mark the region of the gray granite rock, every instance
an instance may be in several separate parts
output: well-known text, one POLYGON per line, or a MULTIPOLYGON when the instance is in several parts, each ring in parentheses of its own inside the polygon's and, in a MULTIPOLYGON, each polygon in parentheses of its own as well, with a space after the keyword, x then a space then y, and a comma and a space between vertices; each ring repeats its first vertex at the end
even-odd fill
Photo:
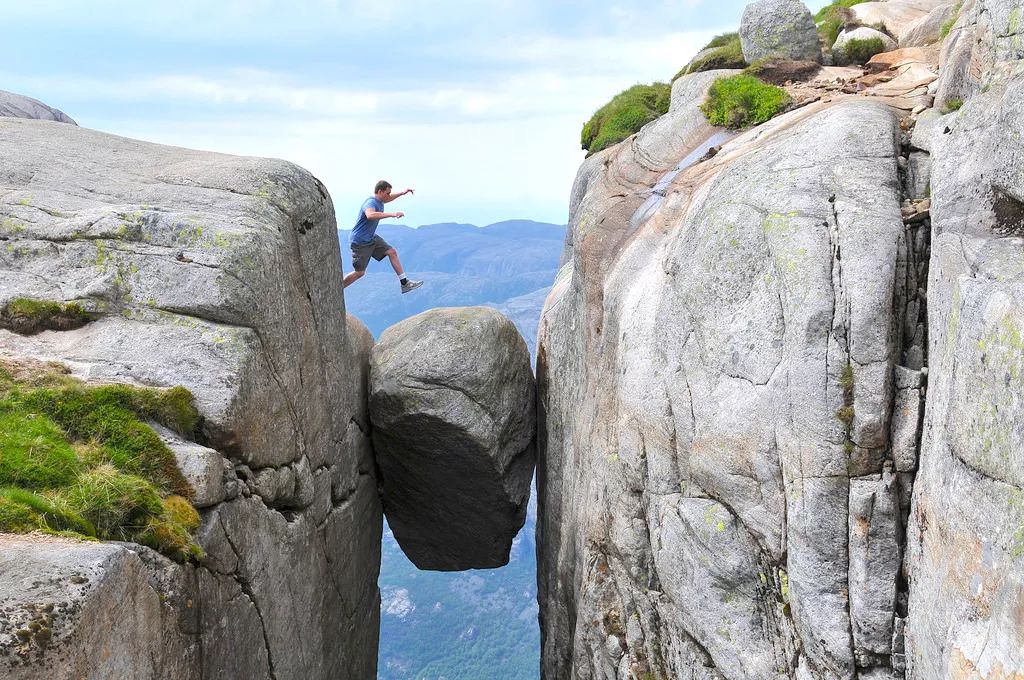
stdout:
POLYGON ((535 388, 527 346, 511 321, 490 307, 435 308, 388 327, 372 350, 369 412, 373 427, 374 453, 380 470, 385 513, 399 546, 420 569, 449 570, 498 567, 507 564, 512 541, 524 523, 535 461, 535 388))
MULTIPOLYGON (((95 319, 81 328, 23 336, 0 329, 0 354, 63 362, 81 379, 191 389, 203 418, 203 445, 177 440, 171 443, 196 489, 203 522, 197 537, 207 556, 197 565, 176 565, 140 548, 137 552, 149 579, 173 586, 182 595, 167 604, 189 654, 164 653, 166 633, 154 617, 105 621, 104 654, 96 654, 88 620, 70 621, 69 645, 43 655, 49 677, 321 678, 373 678, 376 662, 381 514, 365 416, 369 346, 356 321, 346 322, 341 281, 341 261, 332 204, 324 187, 306 171, 285 161, 237 157, 156 145, 44 121, 0 117, 0 304, 18 296, 80 303, 95 319), (113 657, 150 665, 146 671, 104 672, 113 657), (65 659, 80 659, 87 665, 71 666, 65 659)), ((104 563, 97 578, 119 583, 124 601, 158 600, 141 578, 121 579, 117 560, 104 563)), ((9 668, 0 656, 0 677, 9 668)))
POLYGON ((911 138, 911 145, 915 148, 926 152, 931 153, 933 145, 933 140, 936 134, 941 134, 943 128, 942 121, 944 117, 941 111, 933 107, 922 112, 917 118, 911 138))
POLYGON ((139 556, 148 552, 151 559, 166 562, 146 549, 47 537, 0 534, 0 676, 8 680, 103 678, 133 678, 149 680, 172 677, 187 680, 199 680, 201 650, 193 634, 194 612, 185 593, 188 577, 181 569, 176 583, 163 583, 139 556))
POLYGON ((775 58, 821 62, 821 50, 814 18, 801 0, 756 0, 745 7, 739 30, 744 59, 749 63, 768 58, 775 58))
POLYGON ((957 3, 947 2, 936 7, 924 16, 911 23, 904 31, 900 38, 900 47, 910 47, 930 45, 939 42, 942 38, 942 28, 953 15, 957 3))
POLYGON ((240 487, 235 470, 229 461, 215 450, 183 439, 174 432, 155 423, 149 423, 174 454, 179 468, 194 491, 194 495, 190 499, 195 508, 206 508, 238 495, 240 487))
POLYGON ((931 192, 930 179, 931 162, 929 154, 922 152, 910 152, 908 160, 905 197, 912 199, 922 199, 930 197, 931 192))
POLYGON ((851 479, 849 521, 850 539, 850 612, 854 645, 854 653, 858 666, 865 667, 887 664, 892 651, 893 625, 896 606, 897 580, 902 558, 900 546, 900 516, 898 511, 897 482, 891 471, 887 470, 881 475, 851 479))
POLYGON ((922 409, 921 400, 921 389, 916 387, 897 389, 892 420, 892 440, 891 447, 894 464, 897 471, 902 472, 910 472, 917 469, 918 453, 918 443, 920 439, 920 422, 922 409))
POLYGON ((54 121, 76 125, 75 121, 61 111, 45 104, 33 98, 6 91, 0 89, 0 117, 21 118, 54 121))
MULTIPOLYGON (((908 537, 909 617, 905 626, 909 678, 972 676, 1007 677, 1024 672, 1024 621, 1019 614, 1024 597, 1024 568, 1020 559, 1024 546, 1024 404, 1021 400, 1024 353, 1021 335, 1024 324, 1024 181, 1019 160, 1024 156, 1024 78, 1017 63, 1007 63, 1006 26, 989 40, 981 26, 1006 20, 1011 3, 965 3, 957 32, 971 43, 980 38, 970 81, 988 83, 987 90, 974 93, 959 111, 943 118, 943 126, 933 138, 932 245, 929 284, 929 362, 927 406, 908 537)), ((955 59, 944 68, 959 69, 955 59)))
POLYGON ((895 38, 900 45, 904 46, 904 36, 939 5, 945 4, 948 0, 880 0, 853 4, 849 9, 854 21, 862 25, 880 28, 895 38))
MULTIPOLYGON (((849 595, 851 568, 850 539, 851 478, 880 474, 888 455, 895 367, 901 355, 907 254, 897 175, 897 119, 883 106, 865 101, 812 104, 722 143, 715 156, 695 153, 716 131, 703 127, 698 82, 679 79, 674 88, 692 87, 697 96, 675 102, 658 127, 648 126, 632 140, 587 159, 577 178, 570 210, 571 247, 542 314, 538 355, 540 442, 538 543, 543 676, 581 678, 638 676, 704 678, 853 678, 856 667, 849 595), (640 631, 618 659, 606 652, 611 635, 620 640, 629 620, 640 631), (842 381, 848 361, 854 374, 847 394, 842 381), (674 154, 662 153, 662 136, 672 139, 674 154), (837 412, 852 406, 847 422, 837 412)), ((865 569, 859 577, 863 604, 857 614, 865 632, 883 618, 873 594, 896 591, 896 573, 865 569)), ((901 517, 895 504, 879 504, 878 526, 896 526, 901 517)))
POLYGON ((991 80, 1001 77, 1024 57, 1024 21, 1021 17, 1022 9, 1019 0, 966 0, 956 14, 956 20, 942 45, 941 58, 942 66, 935 99, 937 105, 944 106, 955 100, 967 100, 987 85, 991 80))

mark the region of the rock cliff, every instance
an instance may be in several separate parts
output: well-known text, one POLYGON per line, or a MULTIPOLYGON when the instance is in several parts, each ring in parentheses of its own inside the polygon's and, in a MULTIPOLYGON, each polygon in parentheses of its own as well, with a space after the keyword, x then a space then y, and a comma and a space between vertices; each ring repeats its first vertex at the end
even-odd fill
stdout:
POLYGON ((341 293, 341 267, 333 208, 325 188, 306 171, 283 161, 234 157, 155 145, 52 122, 2 117, 0 129, 0 308, 16 298, 78 304, 89 318, 83 326, 28 335, 0 329, 0 354, 63 364, 85 381, 189 388, 204 419, 200 441, 190 442, 162 430, 192 486, 203 517, 197 538, 206 555, 196 564, 177 564, 142 546, 2 536, 0 545, 0 675, 6 678, 365 678, 373 676, 376 662, 381 511, 369 441, 366 396, 370 335, 357 321, 346 322, 341 293))
MULTIPOLYGON (((1019 385, 1024 177, 1020 170, 1024 75, 1019 1, 979 0, 959 7, 956 25, 941 46, 893 51, 874 57, 866 70, 827 67, 807 82, 789 84, 794 110, 736 136, 709 127, 698 107, 718 71, 677 79, 669 113, 619 145, 585 160, 572 191, 565 260, 542 316, 538 347, 539 493, 538 554, 544 678, 1012 678, 1024 673, 1022 609, 1019 385)), ((898 39, 939 4, 892 1, 858 6, 889 18, 898 39)))

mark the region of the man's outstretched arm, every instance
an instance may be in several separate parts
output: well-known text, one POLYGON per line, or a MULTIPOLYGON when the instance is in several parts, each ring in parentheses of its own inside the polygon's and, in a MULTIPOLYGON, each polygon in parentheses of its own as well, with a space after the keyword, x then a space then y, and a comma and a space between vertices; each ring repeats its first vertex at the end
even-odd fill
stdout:
POLYGON ((389 218, 400 218, 404 217, 404 213, 400 211, 392 213, 387 212, 375 211, 368 207, 364 212, 367 219, 374 220, 389 218))
POLYGON ((404 190, 397 193, 393 193, 387 196, 382 202, 386 203, 390 202, 404 195, 409 194, 413 194, 415 190, 408 188, 404 190))

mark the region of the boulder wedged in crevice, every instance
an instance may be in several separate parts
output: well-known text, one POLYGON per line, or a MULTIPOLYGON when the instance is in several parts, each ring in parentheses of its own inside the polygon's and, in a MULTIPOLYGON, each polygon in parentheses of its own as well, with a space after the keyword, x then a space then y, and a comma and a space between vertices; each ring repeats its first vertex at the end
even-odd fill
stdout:
POLYGON ((388 328, 382 335, 371 354, 369 409, 375 458, 380 472, 384 510, 399 545, 414 564, 422 569, 445 571, 497 567, 507 563, 513 538, 524 523, 535 460, 535 386, 525 342, 509 319, 488 307, 432 309, 388 328))

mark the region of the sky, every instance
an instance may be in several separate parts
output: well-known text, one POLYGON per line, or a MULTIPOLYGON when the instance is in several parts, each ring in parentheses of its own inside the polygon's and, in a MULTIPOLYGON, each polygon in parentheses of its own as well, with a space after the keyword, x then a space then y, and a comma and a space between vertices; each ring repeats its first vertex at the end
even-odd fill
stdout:
POLYGON ((517 218, 565 224, 572 181, 584 154, 579 145, 580 128, 596 109, 631 84, 669 80, 714 34, 738 29, 744 0, 648 0, 642 3, 595 0, 491 0, 487 2, 380 0, 371 3, 340 0, 177 0, 173 2, 93 0, 0 0, 5 29, 0 88, 34 97, 67 113, 84 127, 159 143, 236 154, 283 158, 304 166, 324 182, 333 197, 340 228, 347 228, 378 178, 417 192, 388 206, 405 212, 408 226, 454 221, 481 225, 517 218))

